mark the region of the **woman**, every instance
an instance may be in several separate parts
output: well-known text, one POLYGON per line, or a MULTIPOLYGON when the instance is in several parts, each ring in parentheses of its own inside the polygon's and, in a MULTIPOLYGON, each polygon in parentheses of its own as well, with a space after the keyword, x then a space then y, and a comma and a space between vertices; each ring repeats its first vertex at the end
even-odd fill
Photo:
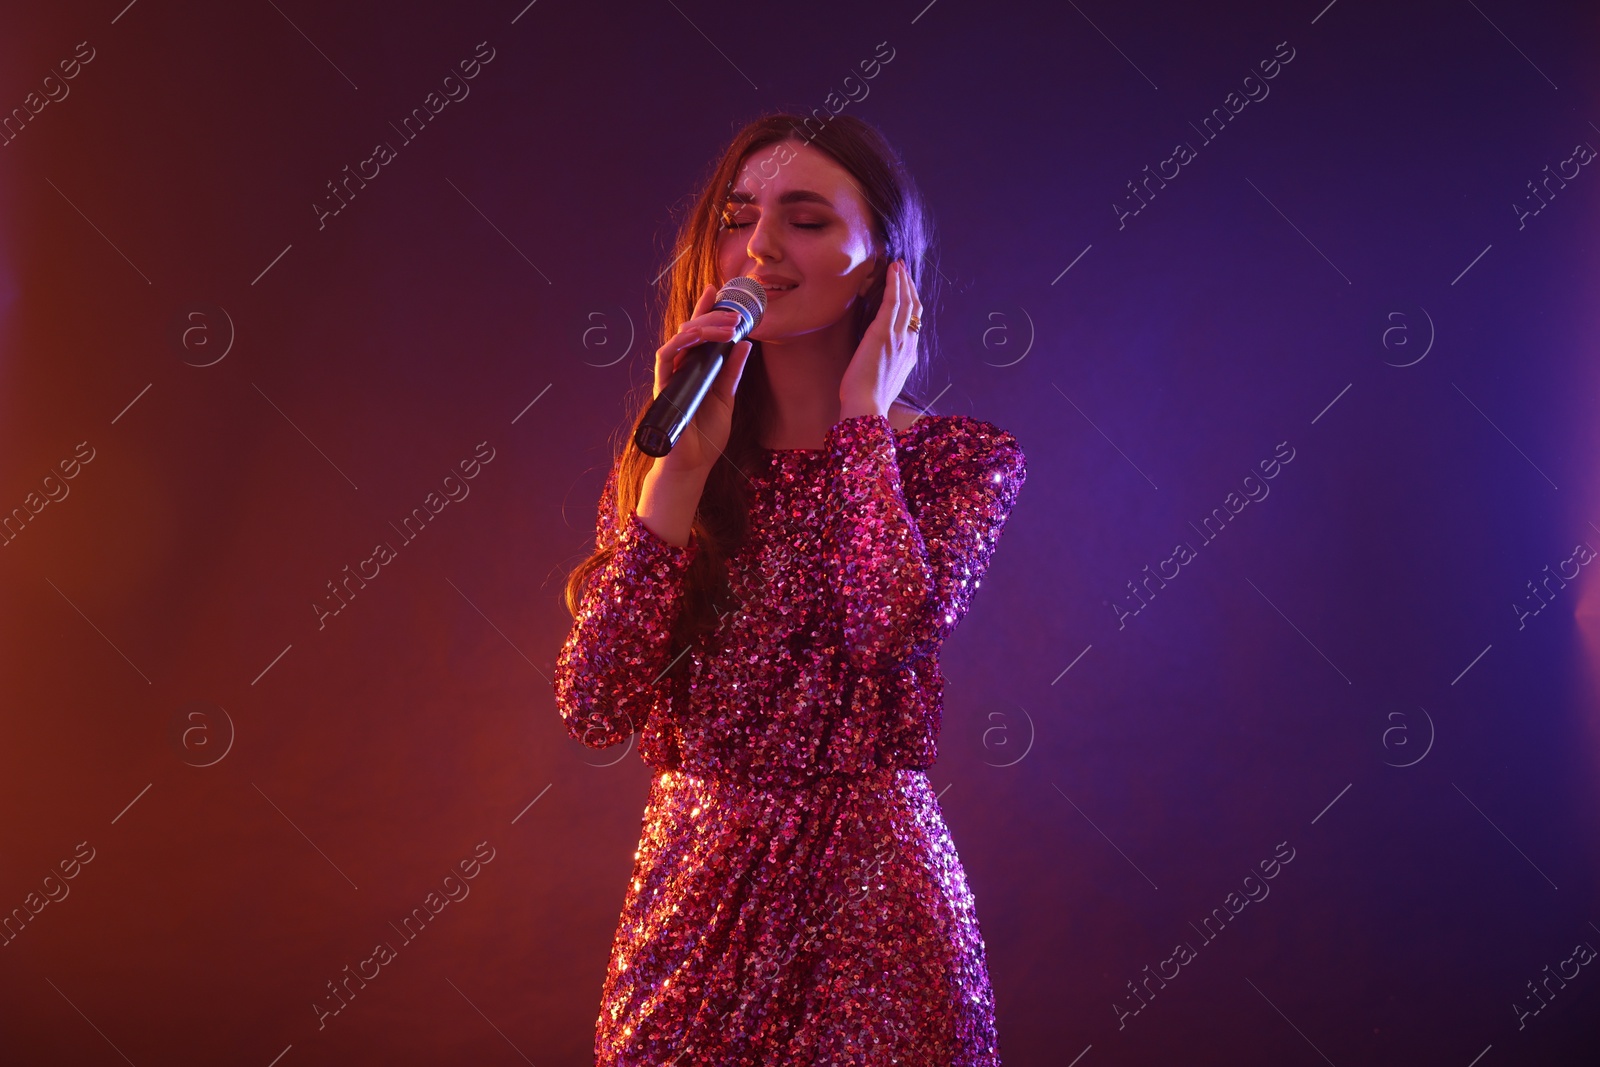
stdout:
POLYGON ((904 383, 918 364, 928 227, 916 188, 879 132, 848 115, 803 135, 804 118, 781 114, 751 122, 729 145, 680 230, 651 392, 625 427, 600 501, 595 554, 571 574, 566 600, 576 620, 557 662, 556 703, 573 737, 599 749, 641 733, 640 754, 655 770, 597 1018, 596 1057, 599 1065, 998 1064, 992 994, 971 892, 924 770, 934 762, 943 691, 937 651, 967 609, 1025 477, 1024 456, 1011 434, 967 415, 921 415, 904 383), (709 310, 719 285, 737 275, 755 276, 769 296, 761 323, 733 352, 672 452, 655 460, 627 444, 633 427, 691 346, 731 336, 731 314, 709 310))

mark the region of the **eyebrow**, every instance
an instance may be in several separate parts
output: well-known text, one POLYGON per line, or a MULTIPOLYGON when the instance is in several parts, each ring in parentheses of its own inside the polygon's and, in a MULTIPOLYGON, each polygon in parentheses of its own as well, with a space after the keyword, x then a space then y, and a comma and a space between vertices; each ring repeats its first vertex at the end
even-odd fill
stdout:
MULTIPOLYGON (((793 189, 785 192, 778 197, 778 204, 788 204, 802 202, 818 203, 831 209, 835 208, 833 203, 821 194, 815 191, 800 189, 793 189)), ((736 191, 728 193, 728 202, 745 204, 753 203, 756 199, 754 194, 736 191)))

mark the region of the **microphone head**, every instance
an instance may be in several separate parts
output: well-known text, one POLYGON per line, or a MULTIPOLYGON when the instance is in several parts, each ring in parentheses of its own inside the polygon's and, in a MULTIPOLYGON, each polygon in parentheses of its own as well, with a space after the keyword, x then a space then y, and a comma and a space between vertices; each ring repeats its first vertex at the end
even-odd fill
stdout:
POLYGON ((740 276, 729 280, 718 292, 712 309, 733 310, 740 318, 735 327, 734 341, 742 340, 759 324, 767 304, 767 299, 764 288, 752 277, 740 276))

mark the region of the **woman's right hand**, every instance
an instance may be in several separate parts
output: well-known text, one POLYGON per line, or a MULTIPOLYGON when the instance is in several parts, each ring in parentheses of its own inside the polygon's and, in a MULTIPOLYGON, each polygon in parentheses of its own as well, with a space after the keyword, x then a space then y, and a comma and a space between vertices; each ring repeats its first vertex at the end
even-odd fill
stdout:
MULTIPOLYGON (((668 454, 654 459, 653 472, 705 479, 726 447, 731 428, 734 394, 751 348, 747 339, 734 346, 690 422, 668 454)), ((712 310, 718 288, 709 284, 696 302, 693 317, 681 324, 679 332, 656 352, 654 395, 658 396, 690 350, 701 342, 731 339, 737 316, 733 311, 712 310)))

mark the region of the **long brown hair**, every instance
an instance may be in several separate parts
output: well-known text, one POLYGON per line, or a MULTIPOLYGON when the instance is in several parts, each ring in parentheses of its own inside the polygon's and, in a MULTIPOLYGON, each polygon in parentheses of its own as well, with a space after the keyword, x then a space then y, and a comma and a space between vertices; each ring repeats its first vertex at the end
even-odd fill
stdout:
MULTIPOLYGON (((870 211, 882 265, 903 258, 923 307, 918 362, 897 398, 922 410, 928 365, 937 350, 932 320, 938 297, 938 268, 931 258, 932 226, 918 190, 894 149, 876 128, 852 115, 835 116, 819 128, 809 116, 778 112, 753 120, 736 134, 714 166, 689 212, 680 220, 671 263, 660 289, 659 344, 665 344, 694 313, 694 305, 706 286, 722 284, 717 251, 725 205, 746 156, 786 139, 810 143, 850 174, 870 211)), ((726 563, 748 535, 747 484, 763 456, 759 443, 774 405, 759 340, 753 344, 738 386, 727 448, 710 469, 691 528, 699 548, 686 578, 686 605, 674 627, 672 647, 678 651, 712 628, 731 604, 726 563)), ((613 436, 614 530, 619 530, 635 509, 653 459, 632 445, 632 433, 654 400, 653 351, 650 376, 635 393, 634 414, 613 436)), ((614 543, 602 544, 570 573, 565 588, 565 605, 575 617, 588 579, 614 555, 614 543)), ((880 308, 887 271, 881 270, 875 285, 856 308, 854 337, 857 344, 880 308)))

